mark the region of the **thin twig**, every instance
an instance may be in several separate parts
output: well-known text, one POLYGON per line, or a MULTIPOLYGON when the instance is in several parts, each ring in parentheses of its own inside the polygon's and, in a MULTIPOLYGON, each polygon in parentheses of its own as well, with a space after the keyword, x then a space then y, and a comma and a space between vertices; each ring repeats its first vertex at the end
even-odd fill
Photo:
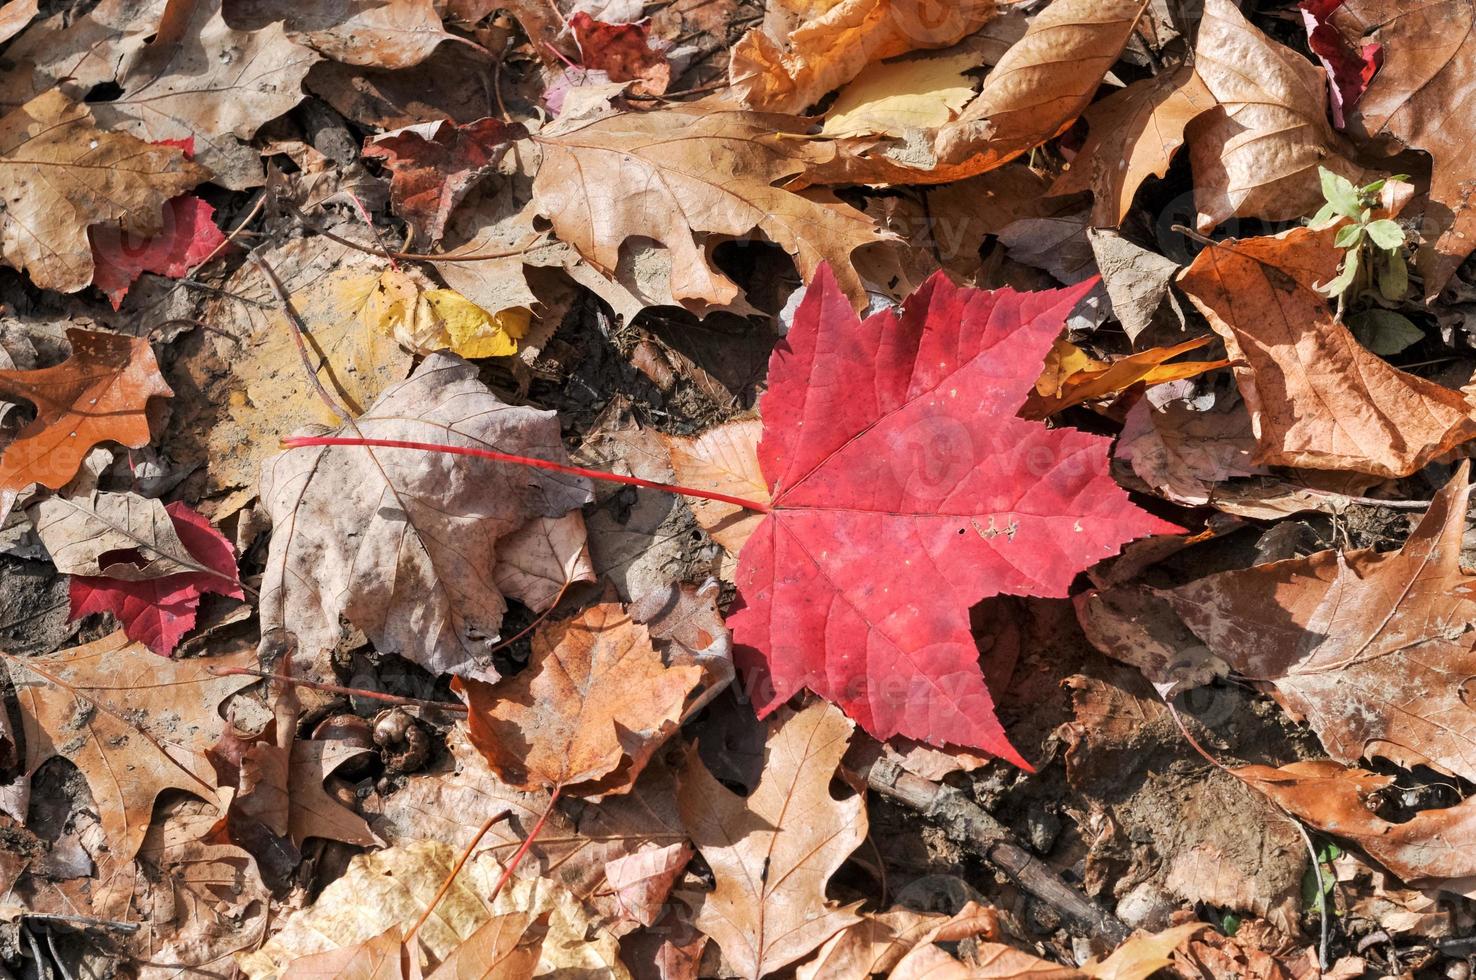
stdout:
POLYGON ((764 502, 688 487, 623 476, 592 469, 561 464, 550 461, 489 450, 443 444, 384 439, 323 436, 293 436, 282 440, 281 445, 287 449, 315 446, 347 446, 393 448, 475 457, 516 464, 597 480, 659 490, 726 503, 760 513, 768 513, 771 507, 764 502))
POLYGON ((306 680, 299 678, 284 678, 278 674, 246 667, 225 667, 207 666, 207 671, 216 676, 250 676, 326 692, 371 699, 402 706, 417 707, 463 713, 469 710, 466 705, 455 702, 444 702, 391 694, 306 680))
POLYGON ((538 836, 555 807, 560 797, 562 786, 555 786, 552 792, 546 809, 531 829, 522 844, 500 876, 485 901, 489 905, 495 900, 501 889, 509 879, 538 836))
POLYGON ((406 935, 404 941, 407 947, 448 891, 461 870, 472 854, 477 845, 494 824, 508 818, 512 814, 505 810, 486 819, 475 836, 463 851, 459 859, 413 926, 406 935))
POLYGON ((1330 922, 1321 868, 1315 846, 1307 830, 1300 820, 1289 816, 1288 818, 1298 829, 1305 843, 1309 853, 1313 872, 1316 878, 1321 925, 1321 932, 1319 952, 1319 963, 1321 971, 1327 971, 1330 967, 1328 952, 1330 929, 1330 922))
POLYGON ((56 947, 52 930, 49 929, 45 930, 47 943, 47 947, 51 955, 52 959, 58 970, 62 974, 63 980, 75 980, 63 961, 56 947))
POLYGON ((311 360, 304 336, 308 332, 306 326, 291 300, 283 284, 268 262, 254 251, 250 256, 267 279, 282 305, 292 331, 302 364, 310 382, 323 402, 341 422, 347 422, 351 415, 336 402, 327 390, 311 360))

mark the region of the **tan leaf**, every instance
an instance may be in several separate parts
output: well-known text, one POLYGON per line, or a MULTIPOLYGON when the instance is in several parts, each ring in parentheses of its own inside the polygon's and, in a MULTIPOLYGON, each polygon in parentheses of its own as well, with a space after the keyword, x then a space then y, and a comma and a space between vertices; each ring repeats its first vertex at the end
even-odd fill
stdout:
POLYGON ((294 3, 290 0, 225 0, 225 15, 232 26, 253 31, 262 30, 279 21, 290 38, 340 63, 383 69, 400 69, 412 67, 427 59, 441 42, 455 37, 445 31, 432 0, 354 0, 325 4, 294 3))
POLYGON ((535 975, 548 929, 546 912, 537 917, 519 912, 508 912, 489 919, 461 944, 428 976, 426 980, 527 980, 535 975))
MULTIPOLYGON (((255 484, 263 463, 277 448, 280 440, 306 424, 338 425, 341 421, 327 408, 307 376, 290 324, 278 298, 258 267, 248 262, 228 280, 224 288, 261 306, 232 297, 207 308, 207 317, 216 331, 201 339, 199 353, 189 359, 185 371, 202 391, 199 399, 210 412, 185 431, 185 438, 203 444, 198 451, 208 469, 210 488, 222 490, 255 484)), ((322 239, 299 239, 261 253, 282 279, 306 328, 305 338, 320 381, 347 411, 358 415, 390 385, 404 378, 414 358, 381 329, 382 261, 346 247, 324 246, 322 239)))
POLYGON ((1083 115, 1089 126, 1088 137, 1067 170, 1052 188, 1053 195, 1092 190, 1095 197, 1091 220, 1096 227, 1118 227, 1126 218, 1138 188, 1149 176, 1164 177, 1177 150, 1185 142, 1185 130, 1191 121, 1214 106, 1215 99, 1191 65, 1135 82, 1092 105, 1083 115))
POLYGON ((686 866, 693 852, 685 842, 645 849, 611 860, 605 864, 605 875, 622 915, 632 921, 648 927, 654 925, 663 912, 668 895, 677 877, 686 866))
POLYGON ((217 707, 227 696, 255 682, 251 677, 213 675, 208 668, 243 666, 256 662, 251 654, 177 661, 158 657, 118 633, 49 657, 19 658, 4 654, 21 708, 26 750, 25 771, 32 773, 51 756, 62 755, 74 763, 89 785, 109 847, 120 862, 137 854, 149 827, 155 797, 167 789, 179 789, 213 801, 216 779, 202 751, 217 740, 225 726, 217 707))
POLYGON ((1250 476, 1259 470, 1253 463, 1257 445, 1250 416, 1241 400, 1231 392, 1220 391, 1211 407, 1202 409, 1197 401, 1179 397, 1157 405, 1145 398, 1130 408, 1114 452, 1114 459, 1130 463, 1135 474, 1165 499, 1197 507, 1211 502, 1217 486, 1234 477, 1250 476))
POLYGON ((1209 576, 1164 593, 1186 624, 1221 658, 1247 677, 1272 684, 1286 707, 1305 717, 1332 757, 1347 762, 1380 755, 1408 768, 1421 763, 1468 779, 1476 775, 1476 720, 1465 700, 1470 697, 1468 679, 1476 675, 1476 645, 1471 632, 1476 620, 1473 578, 1458 565, 1469 497, 1468 462, 1463 462, 1399 552, 1326 552, 1209 576))
POLYGON ((365 846, 383 843, 370 829, 364 818, 350 810, 326 792, 323 782, 342 764, 371 750, 336 741, 295 739, 291 749, 288 787, 289 793, 289 836, 299 848, 308 837, 316 837, 365 846))
POLYGON ((51 496, 28 508, 35 529, 59 573, 92 576, 105 575, 124 580, 142 580, 183 573, 217 574, 194 558, 179 537, 162 501, 128 493, 95 492, 73 498, 51 496), (105 567, 100 560, 109 552, 136 548, 142 555, 143 563, 111 562, 105 567))
POLYGON ((728 963, 742 976, 754 980, 807 955, 840 930, 859 920, 853 906, 835 907, 824 895, 827 881, 865 837, 867 828, 864 799, 858 794, 841 801, 831 796, 830 785, 853 730, 853 724, 835 707, 819 701, 799 713, 786 715, 770 729, 763 776, 756 790, 745 799, 719 784, 693 752, 680 782, 679 805, 691 839, 714 873, 716 889, 705 895, 695 924, 719 944, 728 963))
POLYGON ((1260 445, 1256 463, 1395 476, 1408 475, 1476 434, 1476 419, 1461 394, 1395 368, 1360 345, 1347 328, 1334 319, 1325 298, 1312 287, 1334 278, 1342 253, 1329 245, 1332 233, 1296 228, 1276 236, 1222 242, 1205 248, 1180 275, 1178 283, 1223 339, 1260 445))
POLYGON ((997 911, 979 906, 971 901, 955 916, 917 912, 900 907, 885 912, 865 914, 862 920, 832 937, 814 958, 801 964, 796 970, 797 980, 865 980, 875 974, 887 975, 913 947, 940 939, 954 942, 966 938, 997 938, 1000 934, 997 911))
POLYGON ((1102 962, 1090 961, 1082 966, 1082 972, 1095 980, 1145 980, 1158 971, 1170 965, 1173 951, 1194 935, 1210 927, 1205 923, 1191 922, 1151 935, 1140 933, 1131 937, 1102 962))
POLYGON ((1079 971, 1059 965, 1001 943, 983 942, 977 944, 967 965, 956 959, 940 947, 931 943, 918 944, 906 954, 890 975, 890 980, 1078 980, 1082 975, 1079 971))
POLYGON ((1116 62, 1148 0, 1057 0, 1034 18, 1023 38, 1008 50, 986 78, 980 94, 965 109, 959 119, 939 129, 933 141, 938 161, 949 165, 950 179, 990 170, 1063 133, 1090 102, 1107 70, 1116 62))
MULTIPOLYGON (((331 649, 338 641, 340 615, 363 630, 378 651, 398 653, 431 671, 495 677, 490 658, 506 605, 492 580, 501 540, 532 518, 559 516, 589 500, 587 481, 526 467, 417 450, 365 447, 307 447, 285 451, 264 463, 260 496, 276 528, 270 543, 260 600, 262 631, 287 630, 307 653, 331 649)), ((477 380, 477 368, 453 354, 436 353, 425 359, 412 377, 387 389, 362 417, 339 430, 339 435, 451 444, 566 461, 554 413, 505 405, 477 380)))
POLYGON ((401 980, 405 980, 406 972, 403 961, 404 949, 401 928, 397 924, 384 932, 359 944, 325 951, 293 960, 280 974, 280 980, 401 980))
POLYGON ((9 40, 26 27, 39 11, 39 0, 7 0, 0 8, 0 43, 9 40))
POLYGON ((163 204, 207 178, 207 170, 186 160, 179 148, 147 145, 127 134, 104 131, 94 124, 92 112, 53 89, 0 118, 0 251, 9 265, 28 273, 36 286, 70 293, 92 283, 93 262, 87 227, 108 224, 141 236, 156 234, 163 228, 163 204))
POLYGON ((933 130, 948 122, 974 95, 972 80, 964 73, 977 65, 976 55, 966 51, 956 54, 913 58, 870 65, 842 89, 826 115, 820 134, 833 138, 879 135, 905 137, 909 130, 933 130))
POLYGON ((799 113, 831 91, 858 76, 867 65, 915 50, 946 47, 967 36, 996 15, 996 0, 843 0, 837 3, 797 8, 782 22, 751 30, 733 46, 729 70, 734 95, 749 108, 770 112, 799 113))
MULTIPOLYGON (((755 418, 725 422, 695 437, 662 435, 668 449, 675 484, 765 503, 769 500, 768 485, 759 467, 757 448, 763 429, 763 423, 755 418)), ((763 519, 763 514, 733 504, 701 498, 686 498, 699 524, 731 555, 736 557, 749 537, 763 519)))
POLYGON ((1232 0, 1206 0, 1195 51, 1196 71, 1220 107, 1193 122, 1188 129, 1199 230, 1207 232, 1226 219, 1237 216, 1253 216, 1271 220, 1292 219, 1311 213, 1322 203, 1318 172, 1319 165, 1361 184, 1362 169, 1348 161, 1346 144, 1332 129, 1327 117, 1327 83, 1324 71, 1298 53, 1266 37, 1241 14, 1232 0))
MULTIPOLYGON (((452 846, 423 840, 354 857, 346 873, 327 886, 312 906, 290 915, 280 931, 260 949, 239 958, 241 969, 252 980, 278 976, 284 965, 302 957, 363 943, 395 927, 409 928, 418 919, 448 877, 460 854, 452 846)), ((503 869, 485 850, 467 862, 416 936, 419 949, 413 953, 438 964, 453 956, 463 943, 476 943, 468 952, 474 963, 479 950, 502 947, 503 927, 493 927, 480 938, 474 938, 485 923, 504 916, 522 916, 525 922, 547 913, 549 921, 533 976, 553 978, 561 971, 590 971, 584 975, 630 980, 630 975, 619 961, 616 939, 593 925, 572 893, 549 879, 511 879, 490 905, 485 900, 503 869)))
POLYGON ((576 510, 557 518, 539 517, 530 521, 503 541, 493 577, 499 591, 537 612, 542 612, 553 606, 569 586, 576 583, 594 581, 596 576, 590 559, 583 514, 576 510))
POLYGON ((262 183, 261 157, 246 143, 261 125, 288 111, 303 98, 302 80, 319 55, 289 39, 279 22, 251 31, 233 29, 221 14, 221 0, 197 0, 179 32, 191 42, 162 47, 146 44, 160 22, 167 0, 105 0, 79 19, 63 14, 37 22, 13 42, 6 55, 20 63, 34 63, 34 71, 12 73, 0 83, 0 102, 17 102, 55 86, 80 102, 99 84, 117 84, 123 89, 116 98, 95 103, 91 109, 101 125, 149 141, 193 139, 194 158, 210 170, 216 183, 238 190, 262 183))
POLYGON ((1320 831, 1352 842, 1414 888, 1438 888, 1469 897, 1476 896, 1476 801, 1467 800, 1451 808, 1423 810, 1400 824, 1387 821, 1376 814, 1377 795, 1394 784, 1394 778, 1324 760, 1296 762, 1283 767, 1245 766, 1230 770, 1238 777, 1320 831))
POLYGON ((560 788, 585 795, 626 792, 655 749, 674 731, 687 696, 702 677, 701 669, 690 666, 667 668, 653 649, 647 629, 633 622, 619 604, 606 602, 590 608, 571 620, 543 627, 535 634, 529 667, 495 687, 476 681, 462 682, 469 708, 468 736, 500 776, 519 790, 560 788))
POLYGON ((1333 22, 1359 44, 1382 44, 1383 64, 1349 114, 1349 132, 1428 152, 1432 157, 1429 197, 1443 207, 1426 209, 1425 218, 1439 234, 1433 245, 1423 248, 1419 257, 1427 298, 1436 296, 1476 245, 1476 212, 1469 197, 1471 121, 1458 109, 1468 102, 1476 59, 1476 10, 1465 0, 1443 0, 1433 3, 1410 0, 1351 0, 1333 14, 1333 22))
POLYGON ((835 200, 815 201, 775 186, 833 153, 825 144, 781 135, 796 132, 794 119, 704 106, 678 106, 645 113, 621 113, 554 126, 535 137, 544 155, 532 188, 539 212, 548 217, 557 236, 608 277, 619 265, 621 245, 630 237, 647 237, 662 243, 672 256, 670 291, 674 299, 723 306, 738 297, 737 285, 712 267, 703 244, 707 235, 739 237, 759 231, 791 254, 807 281, 822 262, 828 262, 850 299, 863 308, 866 294, 851 264, 851 253, 861 245, 883 240, 865 214, 835 200))

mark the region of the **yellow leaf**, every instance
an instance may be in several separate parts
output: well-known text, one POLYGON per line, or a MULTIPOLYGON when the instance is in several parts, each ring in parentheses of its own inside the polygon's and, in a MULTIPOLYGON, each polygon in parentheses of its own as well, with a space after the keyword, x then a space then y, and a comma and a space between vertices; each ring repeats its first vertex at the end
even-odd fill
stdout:
POLYGON ((451 350, 467 358, 505 356, 517 353, 517 341, 527 334, 532 312, 522 307, 516 307, 492 314, 452 289, 436 289, 425 293, 425 298, 449 337, 451 350))
POLYGON ((950 121, 974 95, 973 84, 964 72, 978 65, 977 56, 965 53, 947 57, 925 58, 870 65, 841 90, 821 130, 822 135, 835 138, 869 135, 905 136, 908 130, 935 129, 950 121))
POLYGON ((1167 363, 1171 358, 1206 345, 1214 338, 1205 335, 1170 347, 1156 348, 1128 355, 1108 363, 1094 360, 1079 348, 1065 340, 1058 340, 1048 354, 1041 374, 1021 413, 1024 418, 1041 418, 1074 405, 1122 392, 1136 384, 1151 385, 1188 378, 1230 364, 1226 360, 1167 363))

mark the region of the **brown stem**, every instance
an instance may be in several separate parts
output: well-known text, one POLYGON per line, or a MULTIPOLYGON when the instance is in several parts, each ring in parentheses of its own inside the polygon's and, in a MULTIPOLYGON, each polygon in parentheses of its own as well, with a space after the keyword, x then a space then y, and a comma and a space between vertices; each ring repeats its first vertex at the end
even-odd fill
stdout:
POLYGON ((350 696, 367 698, 398 705, 442 710, 466 714, 468 710, 466 705, 454 702, 443 702, 395 695, 363 689, 316 682, 298 678, 283 677, 278 674, 245 667, 219 667, 211 666, 206 669, 215 676, 230 676, 234 675, 258 677, 292 685, 296 687, 303 687, 350 696))
POLYGON ((294 436, 282 440, 282 445, 287 448, 318 446, 349 446, 395 448, 476 457, 528 466, 603 481, 654 489, 722 502, 760 513, 767 513, 771 510, 767 503, 699 489, 618 475, 602 471, 556 463, 550 461, 489 450, 443 444, 383 439, 318 436, 294 436))
POLYGON ((486 819, 475 836, 462 853, 459 859, 421 915, 406 935, 404 942, 407 947, 445 895, 480 841, 495 823, 505 819, 510 815, 509 811, 503 811, 486 819))
POLYGON ((538 836, 555 807, 562 791, 562 785, 555 786, 546 809, 531 829, 524 841, 498 879, 486 900, 489 905, 494 901, 501 889, 509 879, 538 836))

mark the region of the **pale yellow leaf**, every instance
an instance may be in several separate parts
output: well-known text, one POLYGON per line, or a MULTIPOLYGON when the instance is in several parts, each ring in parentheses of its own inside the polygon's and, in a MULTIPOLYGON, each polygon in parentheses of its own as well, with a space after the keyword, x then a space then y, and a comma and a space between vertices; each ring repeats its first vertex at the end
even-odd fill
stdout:
POLYGON ((978 57, 968 52, 951 56, 872 64, 841 90, 822 127, 821 134, 833 138, 882 134, 903 137, 910 130, 935 129, 950 121, 973 96, 973 86, 965 71, 977 66, 978 57))

